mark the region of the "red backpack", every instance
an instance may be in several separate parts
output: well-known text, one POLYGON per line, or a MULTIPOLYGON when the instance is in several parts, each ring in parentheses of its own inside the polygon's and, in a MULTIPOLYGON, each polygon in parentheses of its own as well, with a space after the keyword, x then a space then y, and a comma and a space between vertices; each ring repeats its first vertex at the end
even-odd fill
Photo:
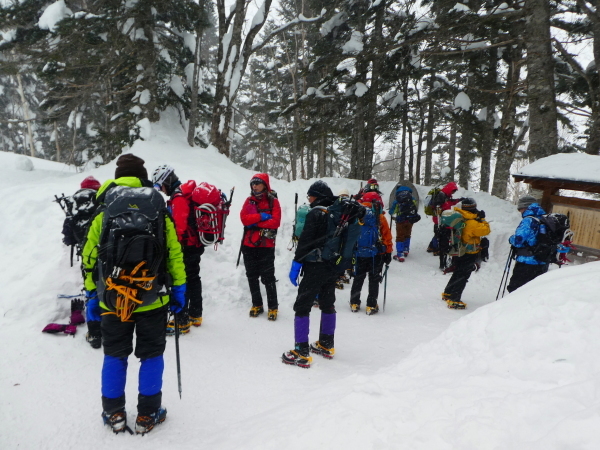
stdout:
POLYGON ((200 242, 205 246, 214 245, 216 250, 217 244, 223 243, 226 218, 230 211, 231 199, 233 192, 233 188, 228 201, 226 196, 215 186, 205 182, 200 182, 193 190, 191 196, 191 206, 193 206, 195 222, 195 231, 197 231, 200 242))

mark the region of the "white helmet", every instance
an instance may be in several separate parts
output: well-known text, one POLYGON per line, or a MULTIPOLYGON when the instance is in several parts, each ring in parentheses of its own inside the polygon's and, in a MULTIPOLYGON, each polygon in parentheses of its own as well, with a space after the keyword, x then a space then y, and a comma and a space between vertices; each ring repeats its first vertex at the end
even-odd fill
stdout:
POLYGON ((154 185, 160 188, 168 177, 174 172, 174 168, 168 165, 164 164, 165 165, 161 165, 155 169, 152 175, 152 181, 154 185))

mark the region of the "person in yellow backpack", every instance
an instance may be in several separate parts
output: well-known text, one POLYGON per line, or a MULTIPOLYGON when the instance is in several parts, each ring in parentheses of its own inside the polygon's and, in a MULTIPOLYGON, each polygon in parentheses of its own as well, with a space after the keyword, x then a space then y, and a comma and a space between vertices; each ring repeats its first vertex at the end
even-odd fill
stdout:
POLYGON ((463 198, 461 208, 455 207, 454 210, 461 214, 465 221, 465 225, 462 230, 461 243, 465 249, 465 253, 461 256, 456 257, 454 262, 455 268, 441 298, 447 302, 448 308, 457 309, 466 309, 466 304, 461 301, 462 294, 479 258, 481 238, 490 233, 490 227, 488 223, 485 219, 485 212, 477 209, 477 202, 472 198, 463 198))
MULTIPOLYGON (((133 334, 136 333, 135 355, 141 360, 139 375, 138 415, 135 427, 137 434, 145 434, 166 419, 166 409, 161 406, 164 364, 163 355, 166 343, 166 326, 168 309, 177 314, 185 305, 186 278, 182 252, 173 222, 166 211, 164 200, 152 186, 142 159, 129 153, 118 158, 115 179, 106 181, 98 191, 99 211, 91 223, 82 253, 82 260, 86 274, 85 281, 88 320, 101 320, 104 360, 102 370, 102 416, 104 423, 116 433, 128 431, 125 408, 125 388, 128 356, 133 352, 133 334), (126 210, 141 210, 142 203, 128 199, 125 192, 137 195, 143 200, 145 195, 154 201, 147 217, 153 217, 159 231, 153 238, 153 261, 160 261, 158 275, 151 277, 152 271, 142 267, 149 252, 141 256, 133 251, 132 259, 143 260, 127 274, 123 267, 114 266, 105 273, 103 261, 116 261, 117 257, 106 256, 117 254, 120 249, 126 254, 143 240, 144 236, 119 235, 120 241, 130 239, 128 245, 117 245, 117 239, 108 240, 118 224, 128 226, 117 215, 113 215, 113 206, 120 200, 126 210), (171 297, 165 293, 171 277, 171 297), (139 307, 132 306, 139 298, 145 298, 139 307), (116 297, 116 307, 112 309, 110 304, 116 297)), ((119 253, 119 264, 126 259, 119 253)))

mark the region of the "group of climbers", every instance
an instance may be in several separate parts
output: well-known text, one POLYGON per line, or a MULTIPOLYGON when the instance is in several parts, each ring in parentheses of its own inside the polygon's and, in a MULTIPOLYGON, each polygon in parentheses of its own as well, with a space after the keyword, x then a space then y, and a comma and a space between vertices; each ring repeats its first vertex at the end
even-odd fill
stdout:
MULTIPOLYGON (((219 191, 212 207, 205 209, 196 196, 214 194, 214 186, 192 180, 182 183, 170 165, 156 167, 150 180, 142 159, 126 153, 118 159, 114 178, 101 184, 91 177, 85 179, 80 188, 93 191, 94 214, 85 222, 85 239, 74 239, 72 219, 63 226, 64 244, 80 246, 87 304, 88 342, 95 348, 104 347, 101 383, 103 420, 115 433, 129 431, 125 409, 125 387, 128 356, 134 351, 133 336, 135 331, 135 355, 141 360, 135 433, 144 434, 165 420, 167 411, 161 404, 166 336, 189 331, 202 325, 203 307, 200 264, 207 242, 198 228, 203 220, 210 223, 205 231, 218 241, 230 203, 219 191), (173 320, 168 321, 168 312, 173 313, 173 320), (159 191, 167 196, 166 204, 159 191)), ((283 363, 308 368, 313 364, 310 352, 331 360, 334 356, 336 283, 350 270, 354 278, 350 296, 351 312, 360 311, 362 287, 368 274, 367 316, 379 312, 378 298, 384 267, 391 263, 394 247, 377 180, 371 178, 356 196, 349 196, 347 190, 336 197, 324 181, 318 180, 308 188, 307 197, 310 206, 298 242, 288 279, 299 289, 294 305, 294 348, 282 354, 283 363), (321 311, 318 341, 309 343, 310 314, 315 303, 321 311)), ((267 174, 259 172, 250 179, 250 192, 239 213, 244 228, 241 248, 252 304, 249 315, 254 319, 265 312, 259 283, 265 284, 269 321, 276 321, 279 309, 275 273, 275 250, 277 231, 281 223, 281 206, 267 174)), ((442 296, 450 308, 465 309, 461 296, 481 254, 481 238, 491 232, 485 213, 471 197, 452 199, 459 187, 452 181, 437 192, 434 199, 434 237, 427 251, 452 253, 454 270, 442 296)), ((547 265, 524 251, 536 244, 536 218, 545 213, 532 197, 523 197, 517 206, 524 219, 511 239, 517 261, 508 289, 512 291, 549 269, 547 265)), ((412 189, 403 185, 396 187, 394 199, 388 210, 396 229, 395 261, 404 262, 410 251, 412 228, 420 219, 412 189)))

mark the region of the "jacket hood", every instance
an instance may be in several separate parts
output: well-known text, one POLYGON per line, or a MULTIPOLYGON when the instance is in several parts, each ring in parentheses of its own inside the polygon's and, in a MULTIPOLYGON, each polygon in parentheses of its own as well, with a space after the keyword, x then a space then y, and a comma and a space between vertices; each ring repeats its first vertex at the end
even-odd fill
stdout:
POLYGON ((187 197, 191 196, 191 195, 193 191, 196 187, 196 183, 194 180, 190 180, 180 185, 179 188, 181 191, 183 196, 187 198, 187 197))
POLYGON ((471 211, 464 210, 457 207, 455 207, 454 210, 460 213, 466 221, 467 220, 475 219, 477 218, 477 214, 471 211))
POLYGON ((523 218, 531 216, 538 217, 543 215, 546 214, 545 210, 537 203, 532 203, 522 214, 523 218))
POLYGON ((256 179, 257 178, 263 181, 265 184, 267 188, 267 191, 271 191, 270 183, 270 179, 268 174, 264 173, 256 173, 252 178, 252 179, 256 179))
POLYGON ((444 186, 441 190, 445 194, 448 196, 451 196, 458 188, 457 184, 454 182, 450 182, 444 186))

